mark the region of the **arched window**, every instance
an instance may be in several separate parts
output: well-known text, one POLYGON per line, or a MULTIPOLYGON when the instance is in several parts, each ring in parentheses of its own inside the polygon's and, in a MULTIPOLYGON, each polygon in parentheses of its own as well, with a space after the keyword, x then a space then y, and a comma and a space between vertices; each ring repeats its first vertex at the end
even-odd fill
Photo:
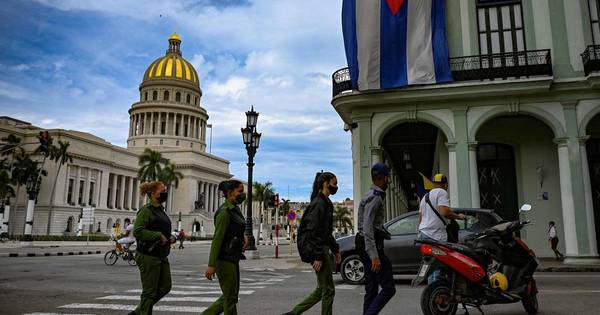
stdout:
POLYGON ((113 222, 112 218, 108 218, 106 228, 107 231, 112 229, 113 227, 113 222))
POLYGON ((71 233, 69 232, 73 232, 73 227, 74 217, 72 216, 70 216, 67 221, 67 225, 65 231, 63 232, 71 233))
POLYGON ((153 91, 153 97, 152 97, 154 101, 156 101, 158 97, 158 93, 157 91, 153 91))
POLYGON ((148 92, 145 92, 144 100, 147 101, 148 99, 148 92))
POLYGON ((180 102, 181 100, 181 94, 182 93, 178 92, 176 94, 176 102, 180 102))
POLYGON ((195 105, 198 105, 198 97, 195 97, 195 105))
POLYGON ((186 103, 189 104, 190 104, 191 100, 191 96, 189 93, 186 98, 186 103))
POLYGON ((165 90, 163 100, 165 101, 169 101, 169 93, 170 92, 166 91, 165 90))

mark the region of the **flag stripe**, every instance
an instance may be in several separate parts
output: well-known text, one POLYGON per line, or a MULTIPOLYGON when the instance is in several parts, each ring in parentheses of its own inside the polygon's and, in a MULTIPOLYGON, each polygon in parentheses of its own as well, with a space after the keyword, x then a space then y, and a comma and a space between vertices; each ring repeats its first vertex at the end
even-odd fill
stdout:
POLYGON ((385 2, 380 4, 379 10, 382 14, 374 14, 382 17, 380 25, 381 30, 380 39, 380 47, 378 44, 375 49, 381 49, 381 72, 380 77, 382 89, 393 88, 407 85, 406 58, 407 30, 407 12, 408 0, 400 9, 396 15, 393 14, 385 2))
POLYGON ((433 60, 432 41, 431 35, 432 33, 431 16, 432 12, 432 0, 413 0, 407 2, 407 43, 406 47, 407 53, 407 70, 408 84, 428 84, 435 83, 435 72, 433 60))
MULTIPOLYGON (((359 66, 358 79, 358 90, 380 89, 380 84, 380 14, 373 14, 380 11, 382 0, 371 0, 369 1, 360 1, 356 2, 356 24, 357 48, 357 58, 359 66)), ((388 12, 392 13, 386 8, 388 12)))
POLYGON ((356 0, 343 0, 342 15, 342 26, 346 56, 353 90, 358 90, 357 82, 358 82, 359 67, 357 55, 357 45, 356 22, 356 0))
POLYGON ((433 0, 432 17, 432 34, 433 60, 435 67, 435 74, 437 83, 449 82, 453 80, 449 62, 449 54, 446 33, 445 0, 433 0))

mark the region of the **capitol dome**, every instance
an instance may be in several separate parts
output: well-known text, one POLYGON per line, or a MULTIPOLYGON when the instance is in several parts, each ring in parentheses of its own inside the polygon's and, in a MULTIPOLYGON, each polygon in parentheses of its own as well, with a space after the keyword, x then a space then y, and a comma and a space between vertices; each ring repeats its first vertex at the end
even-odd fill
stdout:
POLYGON ((173 33, 169 39, 169 46, 165 55, 157 59, 151 63, 145 72, 140 88, 143 88, 150 85, 153 83, 164 84, 166 80, 173 80, 187 85, 194 90, 200 91, 198 74, 192 64, 183 58, 180 50, 181 40, 180 36, 176 33, 173 33))

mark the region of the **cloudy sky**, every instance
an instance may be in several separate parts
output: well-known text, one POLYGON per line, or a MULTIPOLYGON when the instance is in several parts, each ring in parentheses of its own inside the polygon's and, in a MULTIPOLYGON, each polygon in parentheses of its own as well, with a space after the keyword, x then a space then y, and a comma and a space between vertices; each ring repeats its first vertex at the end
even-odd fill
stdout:
POLYGON ((332 72, 345 66, 340 18, 341 0, 185 0, 181 1, 83 0, 3 0, 0 6, 0 114, 21 119, 42 127, 71 129, 89 132, 120 146, 126 146, 129 119, 127 111, 139 96, 138 86, 148 65, 165 52, 169 35, 174 31, 181 34, 183 56, 193 64, 201 77, 202 105, 210 115, 209 123, 214 124, 212 152, 231 161, 230 170, 238 178, 246 178, 246 154, 241 141, 240 129, 245 123, 245 112, 252 104, 260 113, 258 130, 263 133, 262 143, 256 158, 255 178, 259 181, 271 180, 283 197, 289 195, 294 200, 307 200, 315 170, 331 170, 338 175, 340 190, 335 199, 352 197, 350 135, 344 132, 342 122, 330 105, 332 72))

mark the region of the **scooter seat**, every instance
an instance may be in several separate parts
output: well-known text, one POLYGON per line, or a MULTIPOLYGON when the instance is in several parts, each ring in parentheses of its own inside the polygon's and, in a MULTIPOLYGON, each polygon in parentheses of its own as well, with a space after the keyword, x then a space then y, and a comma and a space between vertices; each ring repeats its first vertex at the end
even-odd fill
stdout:
POLYGON ((446 246, 471 258, 482 265, 483 266, 487 266, 487 260, 484 256, 473 249, 472 248, 462 244, 448 243, 447 242, 446 246))

